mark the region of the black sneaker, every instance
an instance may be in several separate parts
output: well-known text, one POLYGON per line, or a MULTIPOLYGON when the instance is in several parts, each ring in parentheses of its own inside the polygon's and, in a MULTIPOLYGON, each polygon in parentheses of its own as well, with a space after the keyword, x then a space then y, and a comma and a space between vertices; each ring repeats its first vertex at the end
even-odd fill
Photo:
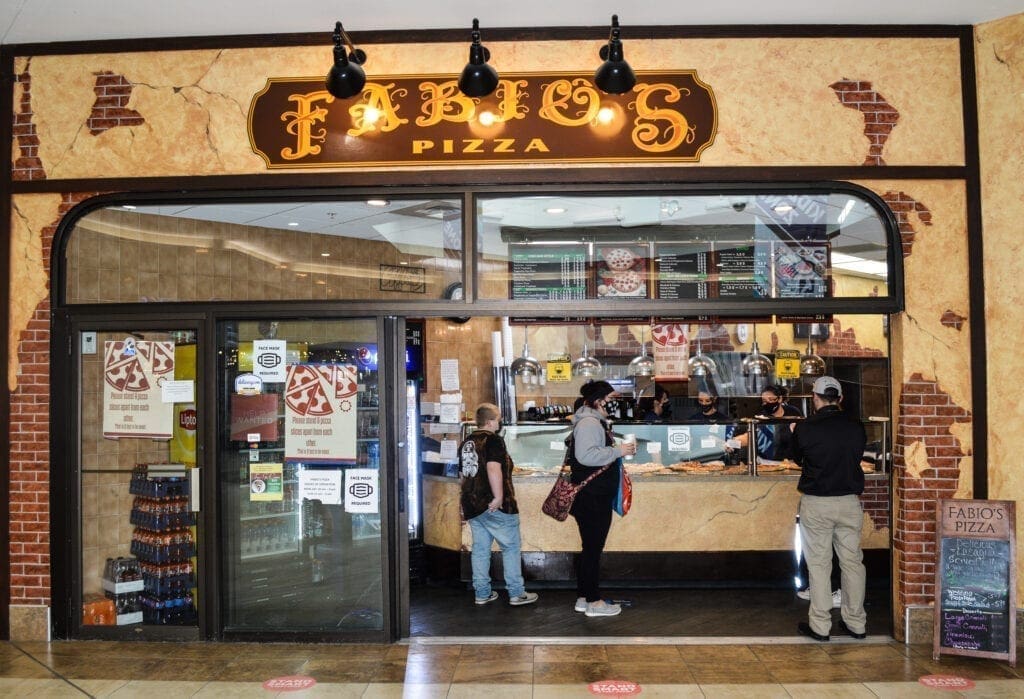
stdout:
POLYGON ((800 634, 811 638, 814 640, 821 642, 829 642, 830 638, 829 635, 823 635, 816 632, 805 622, 799 622, 797 627, 800 634))
POLYGON ((839 629, 842 633, 846 634, 855 639, 865 639, 867 635, 866 632, 858 633, 849 628, 843 620, 839 620, 839 629))

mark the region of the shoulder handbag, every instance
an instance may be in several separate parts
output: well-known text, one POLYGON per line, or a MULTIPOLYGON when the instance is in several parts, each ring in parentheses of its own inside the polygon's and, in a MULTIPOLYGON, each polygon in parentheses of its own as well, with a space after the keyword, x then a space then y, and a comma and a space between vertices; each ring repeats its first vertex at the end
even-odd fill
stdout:
POLYGON ((541 512, 559 521, 566 521, 574 500, 579 491, 591 481, 609 468, 610 464, 599 469, 587 477, 584 481, 577 485, 571 483, 571 467, 567 464, 563 464, 552 488, 542 505, 541 512))
POLYGON ((632 502, 632 482, 630 477, 621 458, 618 461, 620 472, 618 491, 613 507, 614 511, 621 516, 625 516, 629 512, 632 502))

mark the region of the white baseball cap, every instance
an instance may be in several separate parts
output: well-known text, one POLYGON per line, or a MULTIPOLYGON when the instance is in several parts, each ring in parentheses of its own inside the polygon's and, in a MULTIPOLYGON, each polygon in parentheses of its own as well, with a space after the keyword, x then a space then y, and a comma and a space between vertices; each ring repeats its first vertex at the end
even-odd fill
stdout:
POLYGON ((841 398, 843 394, 840 382, 834 378, 829 376, 823 376, 818 378, 814 381, 812 389, 813 393, 820 395, 825 396, 827 389, 832 388, 838 394, 837 397, 841 398))

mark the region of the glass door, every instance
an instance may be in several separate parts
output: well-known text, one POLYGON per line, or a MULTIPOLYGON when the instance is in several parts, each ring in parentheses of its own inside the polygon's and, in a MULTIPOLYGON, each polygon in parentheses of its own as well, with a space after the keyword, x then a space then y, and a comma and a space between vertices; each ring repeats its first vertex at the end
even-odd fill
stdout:
POLYGON ((188 328, 175 330, 108 330, 79 332, 77 339, 80 383, 78 419, 80 511, 77 526, 80 533, 77 596, 71 610, 79 620, 77 635, 158 638, 198 638, 197 560, 199 492, 197 448, 197 331, 188 328))
POLYGON ((383 639, 386 633, 387 610, 383 571, 385 560, 382 515, 381 425, 377 319, 307 320, 218 322, 218 448, 219 528, 222 576, 221 616, 225 636, 356 638, 383 639))

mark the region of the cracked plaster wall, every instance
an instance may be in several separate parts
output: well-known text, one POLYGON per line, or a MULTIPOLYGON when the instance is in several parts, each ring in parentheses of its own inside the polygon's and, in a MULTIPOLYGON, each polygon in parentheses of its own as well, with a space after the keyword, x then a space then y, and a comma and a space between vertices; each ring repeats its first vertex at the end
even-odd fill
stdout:
MULTIPOLYGON (((867 79, 903 117, 884 145, 887 164, 963 164, 964 154, 961 138, 935 138, 935 134, 958 134, 962 122, 957 41, 950 39, 762 39, 630 41, 630 60, 636 69, 697 66, 699 77, 714 88, 720 113, 717 142, 702 155, 701 165, 861 164, 869 148, 861 113, 844 107, 829 85, 840 79, 867 79)), ((265 172, 263 162, 248 146, 246 117, 252 96, 264 87, 266 77, 323 75, 331 60, 328 46, 321 47, 47 56, 17 59, 19 71, 28 68, 31 73, 33 120, 40 139, 39 154, 48 179, 69 178, 198 175, 265 172), (146 123, 91 134, 86 124, 95 100, 96 75, 110 71, 135 84, 127 108, 138 112, 146 123)), ((593 70, 593 42, 560 42, 556 49, 543 42, 496 43, 489 47, 504 71, 593 70)), ((440 66, 461 66, 465 60, 461 44, 367 46, 369 75, 432 73, 440 66)))
MULTIPOLYGON (((1021 381, 1017 378, 1024 370, 1024 360, 1019 351, 1021 330, 1024 326, 1024 281, 1021 274, 1021 264, 1024 248, 1021 221, 1024 216, 1024 191, 1019 184, 1024 178, 1024 14, 979 26, 976 31, 976 61, 980 123, 979 133, 983 206, 985 288, 986 292, 987 367, 989 427, 989 498, 1024 502, 1024 402, 1020 399, 1021 381)), ((1024 594, 1024 556, 1017 554, 1018 601, 1024 594)), ((1024 540, 1024 513, 1017 511, 1017 542, 1024 540)))

